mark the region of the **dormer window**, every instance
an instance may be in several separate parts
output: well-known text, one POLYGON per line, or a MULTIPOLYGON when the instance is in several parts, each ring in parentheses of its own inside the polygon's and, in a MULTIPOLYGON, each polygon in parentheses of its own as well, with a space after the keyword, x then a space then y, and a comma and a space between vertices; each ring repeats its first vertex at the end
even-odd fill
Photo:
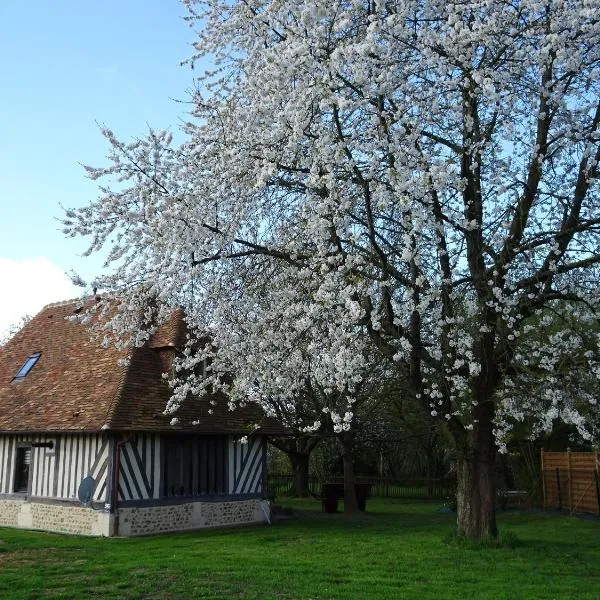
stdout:
POLYGON ((30 371, 39 359, 41 355, 41 352, 37 352, 30 355, 26 360, 13 379, 14 380, 22 379, 27 376, 30 371))

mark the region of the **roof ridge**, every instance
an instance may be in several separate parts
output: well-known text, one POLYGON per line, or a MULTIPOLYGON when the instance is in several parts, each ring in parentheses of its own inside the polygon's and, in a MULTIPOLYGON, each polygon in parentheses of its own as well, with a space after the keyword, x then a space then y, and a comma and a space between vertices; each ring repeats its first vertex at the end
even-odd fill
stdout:
POLYGON ((113 297, 107 293, 85 294, 79 297, 60 301, 52 302, 45 305, 37 312, 41 312, 50 308, 54 308, 67 306, 78 303, 85 303, 90 301, 94 299, 99 300, 107 300, 112 301, 113 297))
POLYGON ((47 304, 43 306, 40 312, 49 308, 53 308, 65 306, 76 303, 77 302, 86 300, 86 297, 81 297, 77 298, 74 298, 66 300, 53 302, 47 304))

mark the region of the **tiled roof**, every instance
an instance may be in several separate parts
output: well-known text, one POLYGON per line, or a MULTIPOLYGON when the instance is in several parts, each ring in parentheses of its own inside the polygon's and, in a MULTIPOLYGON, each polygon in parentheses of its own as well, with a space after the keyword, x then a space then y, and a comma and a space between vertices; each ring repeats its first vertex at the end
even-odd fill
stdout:
POLYGON ((148 344, 150 348, 175 347, 183 347, 185 340, 185 336, 186 330, 184 318, 184 313, 182 309, 175 310, 170 319, 166 322, 157 330, 148 344))
POLYGON ((214 397, 218 404, 213 408, 207 398, 188 400, 177 416, 180 424, 170 426, 171 417, 162 414, 171 391, 162 377, 166 358, 184 341, 185 329, 182 311, 175 311, 170 319, 160 327, 146 346, 134 350, 127 366, 119 366, 119 359, 127 358, 127 351, 114 348, 101 348, 97 339, 92 338, 86 325, 68 319, 79 305, 79 300, 48 305, 4 346, 0 347, 0 432, 51 432, 116 430, 121 431, 186 431, 202 433, 245 433, 253 423, 262 423, 261 431, 273 434, 283 433, 281 427, 270 419, 265 419, 256 405, 229 412, 225 398, 214 397), (14 376, 28 357, 34 352, 42 352, 39 360, 24 378, 14 381, 14 376))

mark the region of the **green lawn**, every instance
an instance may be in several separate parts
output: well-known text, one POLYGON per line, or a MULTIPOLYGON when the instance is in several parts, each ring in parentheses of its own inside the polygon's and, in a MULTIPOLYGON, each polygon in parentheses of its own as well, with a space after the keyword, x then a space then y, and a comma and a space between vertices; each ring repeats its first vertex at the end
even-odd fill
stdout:
POLYGON ((0 528, 0 599, 51 598, 144 598, 167 599, 208 598, 303 599, 488 598, 578 598, 600 599, 600 522, 538 513, 508 513, 500 515, 500 529, 516 535, 520 543, 516 548, 478 548, 450 545, 442 540, 453 530, 453 515, 435 512, 439 505, 370 499, 368 514, 357 517, 321 514, 315 500, 289 502, 297 511, 270 527, 266 526, 122 539, 95 539, 0 528))

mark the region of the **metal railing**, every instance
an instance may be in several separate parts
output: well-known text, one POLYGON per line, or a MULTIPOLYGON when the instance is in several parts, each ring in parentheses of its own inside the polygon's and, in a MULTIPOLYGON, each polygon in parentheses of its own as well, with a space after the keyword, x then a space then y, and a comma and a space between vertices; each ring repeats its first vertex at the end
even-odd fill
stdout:
MULTIPOLYGON (((391 478, 359 475, 354 477, 357 483, 371 483, 371 497, 377 497, 419 499, 444 499, 455 493, 456 484, 454 480, 446 478, 430 478, 426 477, 410 478, 391 478)), ((269 474, 268 481, 268 491, 276 496, 291 495, 294 487, 294 476, 287 474, 269 474)), ((343 482, 343 478, 335 476, 325 478, 309 477, 308 486, 311 494, 316 495, 320 494, 323 483, 332 483, 343 482)))

